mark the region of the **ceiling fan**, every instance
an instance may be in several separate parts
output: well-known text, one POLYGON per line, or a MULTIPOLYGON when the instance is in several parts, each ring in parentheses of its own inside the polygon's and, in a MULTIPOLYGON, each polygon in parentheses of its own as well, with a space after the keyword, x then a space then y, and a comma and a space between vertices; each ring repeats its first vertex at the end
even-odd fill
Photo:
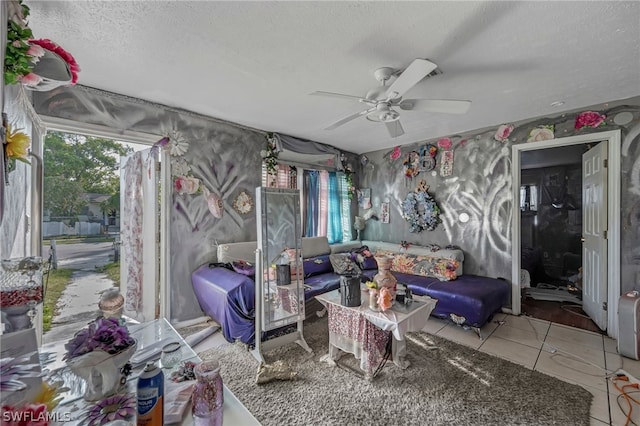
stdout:
POLYGON ((365 116, 370 121, 385 123, 391 137, 398 137, 405 133, 399 120, 400 114, 394 107, 406 110, 462 114, 466 113, 472 101, 463 100, 403 99, 403 95, 424 78, 429 75, 436 74, 437 64, 424 59, 415 59, 406 69, 400 71, 387 67, 377 69, 374 73, 375 78, 380 82, 381 86, 370 90, 364 97, 321 91, 312 92, 311 95, 339 98, 354 100, 367 105, 367 109, 343 118, 328 126, 325 130, 333 130, 359 117, 365 116), (393 76, 397 77, 387 89, 386 83, 393 76))

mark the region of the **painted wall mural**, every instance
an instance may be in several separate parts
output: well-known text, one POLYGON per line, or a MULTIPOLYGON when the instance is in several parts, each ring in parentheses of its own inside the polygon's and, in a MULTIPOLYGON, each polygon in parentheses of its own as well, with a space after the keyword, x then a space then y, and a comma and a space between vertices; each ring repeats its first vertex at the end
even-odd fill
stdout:
POLYGON ((465 272, 511 279, 511 218, 513 210, 511 168, 511 145, 515 143, 528 143, 601 131, 621 129, 622 147, 621 279, 622 291, 640 287, 640 97, 630 99, 592 106, 552 116, 504 124, 494 127, 398 147, 392 149, 365 153, 369 161, 361 170, 361 186, 372 188, 372 208, 378 212, 387 201, 390 209, 390 224, 370 220, 364 233, 365 239, 398 242, 405 240, 413 244, 459 245, 465 252, 465 272), (431 194, 440 206, 442 223, 433 231, 410 233, 410 226, 402 218, 401 203, 409 192, 413 191, 421 178, 425 180, 431 194), (419 152, 430 145, 438 145, 437 166, 407 177, 405 160, 411 152, 419 152), (450 163, 442 167, 443 152, 448 152, 446 161, 450 163))
MULTIPOLYGON (((509 278, 511 266, 511 216, 514 206, 511 197, 511 144, 553 137, 570 136, 604 130, 621 129, 623 139, 622 156, 622 290, 627 290, 640 281, 640 97, 633 99, 585 108, 551 117, 538 118, 448 137, 449 144, 428 141, 365 154, 367 162, 353 156, 355 187, 371 188, 372 211, 380 215, 382 203, 389 203, 389 224, 369 220, 364 233, 365 239, 418 244, 458 245, 466 252, 465 272, 509 278), (420 179, 424 179, 441 210, 441 224, 433 231, 410 233, 408 223, 402 218, 401 205, 407 193, 414 190, 420 179), (427 144, 438 146, 437 166, 414 177, 405 177, 404 159, 412 152, 427 144), (577 114, 588 111, 607 116, 594 130, 595 116, 586 116, 579 124, 588 126, 576 130, 577 114), (443 153, 448 164, 444 169, 440 166, 443 153)), ((38 92, 33 96, 36 109, 40 114, 122 129, 165 135, 172 131, 179 131, 189 147, 181 156, 174 156, 174 177, 186 178, 173 191, 171 225, 171 255, 172 275, 170 279, 172 320, 187 320, 201 315, 191 287, 190 272, 212 259, 216 243, 256 240, 255 212, 243 214, 233 208, 233 203, 243 191, 255 198, 255 189, 260 183, 261 151, 265 146, 265 135, 226 122, 80 86, 46 92, 38 92), (198 189, 187 178, 198 179, 198 189)), ((357 206, 355 199, 351 207, 356 212, 357 206)))
POLYGON ((199 265, 215 260, 216 243, 257 240, 255 211, 244 214, 234 209, 233 203, 243 192, 253 198, 261 180, 260 170, 262 161, 259 151, 265 148, 264 134, 211 118, 81 86, 71 88, 62 88, 49 92, 38 92, 34 99, 35 109, 41 114, 110 127, 173 137, 165 142, 171 153, 173 185, 170 222, 171 232, 170 260, 172 273, 169 282, 171 290, 171 319, 180 321, 195 318, 202 315, 191 285, 191 274, 199 265))

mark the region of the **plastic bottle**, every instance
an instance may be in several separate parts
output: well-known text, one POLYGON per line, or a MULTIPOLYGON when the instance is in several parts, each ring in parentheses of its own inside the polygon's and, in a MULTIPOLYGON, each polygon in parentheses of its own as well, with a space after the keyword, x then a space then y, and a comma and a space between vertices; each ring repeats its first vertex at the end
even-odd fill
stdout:
POLYGON ((138 380, 137 387, 137 426, 162 426, 164 414, 164 375, 161 369, 153 362, 148 362, 138 380))

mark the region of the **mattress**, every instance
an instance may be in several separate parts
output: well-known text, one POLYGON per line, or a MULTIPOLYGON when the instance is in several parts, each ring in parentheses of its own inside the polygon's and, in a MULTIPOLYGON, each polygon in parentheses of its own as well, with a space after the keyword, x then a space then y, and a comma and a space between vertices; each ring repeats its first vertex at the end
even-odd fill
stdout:
MULTIPOLYGON (((414 294, 425 295, 438 300, 436 306, 431 315, 442 318, 452 319, 458 323, 480 328, 497 312, 508 303, 511 291, 511 286, 507 281, 493 278, 467 274, 459 276, 456 280, 448 281, 440 281, 436 278, 391 272, 397 279, 399 284, 405 284, 414 294)), ((372 277, 378 271, 363 271, 372 277)))

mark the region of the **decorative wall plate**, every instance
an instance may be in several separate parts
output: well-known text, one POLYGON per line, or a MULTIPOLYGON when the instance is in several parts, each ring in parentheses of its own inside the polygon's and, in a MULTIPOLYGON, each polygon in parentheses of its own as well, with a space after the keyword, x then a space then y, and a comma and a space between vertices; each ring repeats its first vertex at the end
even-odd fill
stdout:
POLYGON ((233 202, 233 207, 238 213, 243 214, 247 214, 251 212, 253 207, 253 199, 246 192, 242 191, 236 198, 233 202))

